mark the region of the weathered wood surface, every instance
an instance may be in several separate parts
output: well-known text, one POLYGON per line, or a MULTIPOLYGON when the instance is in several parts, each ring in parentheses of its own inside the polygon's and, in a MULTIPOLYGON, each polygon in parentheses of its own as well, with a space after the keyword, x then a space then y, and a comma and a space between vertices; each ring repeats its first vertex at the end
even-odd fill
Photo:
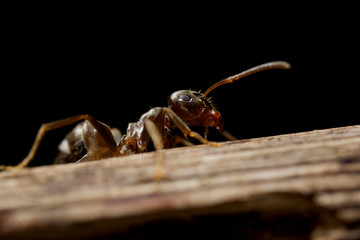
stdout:
POLYGON ((154 180, 156 152, 94 162, 68 165, 58 165, 30 168, 15 172, 0 172, 0 239, 22 239, 26 238, 43 239, 53 238, 58 239, 104 238, 108 236, 121 236, 125 239, 138 239, 154 236, 163 239, 229 239, 233 238, 256 239, 360 239, 360 126, 347 127, 245 140, 224 143, 223 147, 199 146, 179 148, 163 151, 165 162, 165 178, 159 182, 154 180))

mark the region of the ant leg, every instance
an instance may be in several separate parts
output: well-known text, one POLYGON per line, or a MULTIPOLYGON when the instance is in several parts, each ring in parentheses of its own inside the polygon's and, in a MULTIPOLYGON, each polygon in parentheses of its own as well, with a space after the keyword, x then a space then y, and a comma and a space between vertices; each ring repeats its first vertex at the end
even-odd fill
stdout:
POLYGON ((38 132, 34 142, 31 149, 26 157, 18 165, 14 166, 6 166, 0 165, 0 170, 20 169, 26 167, 31 161, 34 157, 36 152, 39 147, 41 141, 47 132, 53 130, 67 126, 72 124, 81 120, 88 120, 102 135, 104 139, 108 144, 110 149, 117 149, 117 147, 110 130, 107 126, 93 118, 92 116, 85 114, 81 114, 83 115, 78 115, 64 119, 42 124, 38 132))
POLYGON ((175 136, 173 137, 174 141, 173 139, 174 142, 172 146, 173 147, 178 146, 176 145, 180 144, 184 146, 193 146, 194 144, 184 138, 180 136, 175 136))
POLYGON ((43 138, 46 132, 59 128, 69 125, 83 119, 82 115, 79 115, 61 120, 60 120, 47 123, 41 125, 40 129, 39 129, 34 142, 31 149, 28 154, 23 160, 22 162, 15 166, 0 166, 0 170, 19 169, 20 169, 27 166, 34 157, 37 150, 41 141, 43 138))
POLYGON ((209 129, 207 126, 205 129, 204 136, 204 138, 207 140, 208 139, 209 129))
POLYGON ((206 144, 214 146, 221 146, 221 144, 220 143, 210 142, 206 139, 196 132, 192 131, 182 119, 175 113, 170 109, 168 108, 163 108, 166 113, 170 117, 172 121, 180 130, 184 135, 187 140, 187 135, 196 139, 200 142, 204 144, 206 144))
POLYGON ((221 134, 227 139, 231 141, 239 140, 237 138, 227 131, 223 129, 220 133, 221 134))
MULTIPOLYGON (((231 141, 239 140, 237 138, 227 131, 223 129, 220 131, 219 132, 220 134, 227 139, 231 141)), ((209 129, 208 126, 205 130, 204 137, 207 141, 208 133, 209 135, 209 129)))
POLYGON ((164 147, 163 142, 160 131, 158 129, 153 121, 148 118, 147 118, 144 123, 147 131, 153 141, 156 152, 158 153, 156 165, 156 170, 154 176, 156 180, 159 180, 163 178, 164 174, 164 162, 163 153, 164 152, 158 151, 163 149, 164 147))

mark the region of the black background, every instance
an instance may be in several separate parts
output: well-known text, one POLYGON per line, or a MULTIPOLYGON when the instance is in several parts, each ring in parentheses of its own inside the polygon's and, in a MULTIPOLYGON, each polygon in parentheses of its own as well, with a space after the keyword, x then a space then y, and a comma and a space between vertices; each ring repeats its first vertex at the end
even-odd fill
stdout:
MULTIPOLYGON (((215 82, 259 64, 275 60, 285 60, 292 64, 290 71, 277 70, 262 72, 214 90, 211 95, 218 109, 223 115, 226 129, 241 139, 360 124, 360 114, 358 109, 359 59, 358 15, 355 11, 356 6, 340 5, 289 4, 265 5, 256 2, 252 5, 219 6, 215 5, 194 6, 190 5, 158 5, 112 6, 84 5, 80 6, 66 5, 26 5, 4 6, 2 18, 1 70, 2 86, 1 102, 2 110, 2 152, 1 163, 12 164, 20 161, 27 153, 41 124, 81 113, 87 113, 104 122, 125 132, 128 123, 136 120, 151 107, 166 106, 167 98, 172 92, 182 89, 205 90, 215 82)), ((57 144, 72 127, 48 133, 33 164, 51 163, 56 153, 57 144)), ((213 139, 218 140, 217 134, 212 132, 213 139)))

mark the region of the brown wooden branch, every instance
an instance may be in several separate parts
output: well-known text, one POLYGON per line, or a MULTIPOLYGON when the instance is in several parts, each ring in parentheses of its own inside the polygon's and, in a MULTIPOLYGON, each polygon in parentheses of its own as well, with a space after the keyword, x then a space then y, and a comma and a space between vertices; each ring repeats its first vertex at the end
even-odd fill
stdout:
POLYGON ((154 181, 156 152, 86 163, 67 165, 58 165, 30 168, 15 172, 0 172, 0 239, 69 239, 102 238, 120 236, 124 239, 138 239, 156 237, 163 239, 240 239, 360 239, 360 126, 347 127, 229 142, 224 143, 222 147, 213 147, 204 145, 172 149, 163 151, 165 163, 165 178, 160 181, 154 181))

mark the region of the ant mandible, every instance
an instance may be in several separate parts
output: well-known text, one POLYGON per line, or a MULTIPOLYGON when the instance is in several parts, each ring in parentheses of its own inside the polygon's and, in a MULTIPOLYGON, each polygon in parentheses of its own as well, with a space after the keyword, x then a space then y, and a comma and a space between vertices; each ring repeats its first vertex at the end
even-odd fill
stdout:
MULTIPOLYGON (((227 138, 232 141, 236 138, 223 129, 223 123, 221 114, 215 108, 207 96, 214 89, 224 84, 228 84, 254 73, 270 69, 290 69, 290 64, 283 61, 275 61, 256 66, 233 76, 224 79, 214 84, 203 93, 189 90, 182 90, 172 93, 168 99, 168 107, 156 107, 143 114, 137 122, 129 124, 125 135, 121 136, 120 131, 116 129, 112 129, 108 126, 89 115, 83 114, 60 120, 47 123, 41 125, 31 149, 22 162, 15 166, 0 166, 0 170, 19 169, 26 167, 34 157, 40 143, 46 132, 63 127, 84 120, 71 131, 59 145, 59 154, 55 161, 58 163, 66 163, 92 161, 96 160, 145 152, 151 138, 152 139, 156 150, 172 148, 178 143, 189 144, 188 137, 196 138, 200 143, 218 146, 219 144, 207 141, 208 127, 214 127, 227 138), (205 137, 191 130, 188 126, 198 126, 205 127, 205 137), (174 126, 180 130, 185 138, 173 136, 171 131, 174 126)), ((157 171, 156 176, 161 178, 162 174, 162 161, 160 155, 157 165, 157 171)))

